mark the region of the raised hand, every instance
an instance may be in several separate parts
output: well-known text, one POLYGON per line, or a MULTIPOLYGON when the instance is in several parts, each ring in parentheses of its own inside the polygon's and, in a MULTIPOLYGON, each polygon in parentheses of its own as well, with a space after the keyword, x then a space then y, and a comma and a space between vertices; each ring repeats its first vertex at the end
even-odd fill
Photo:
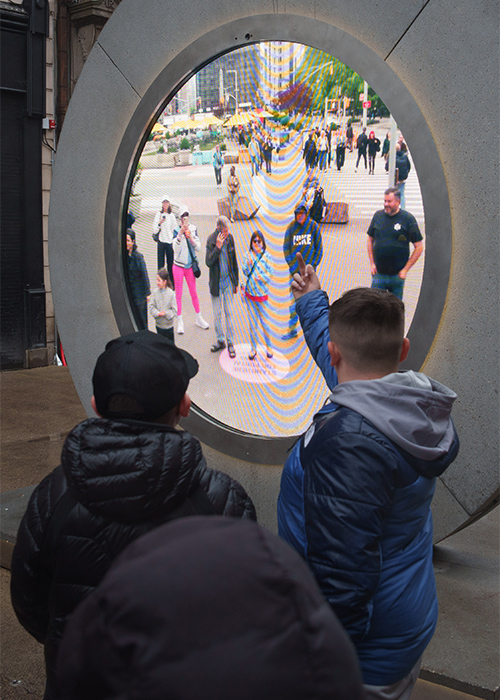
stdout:
POLYGON ((321 289, 320 281, 313 266, 309 264, 306 265, 301 254, 298 252, 296 256, 299 268, 299 272, 294 274, 291 283, 291 290, 295 299, 297 299, 312 291, 321 289))

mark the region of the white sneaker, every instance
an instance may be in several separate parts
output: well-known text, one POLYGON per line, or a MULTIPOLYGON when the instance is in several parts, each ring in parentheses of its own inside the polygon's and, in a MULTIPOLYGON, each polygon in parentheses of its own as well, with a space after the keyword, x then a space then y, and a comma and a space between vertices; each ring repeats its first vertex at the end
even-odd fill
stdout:
POLYGON ((202 317, 201 313, 197 315, 197 319, 196 320, 195 325, 205 330, 209 328, 209 325, 207 321, 202 317))
POLYGON ((179 316, 178 318, 177 329, 177 333, 180 334, 184 334, 184 325, 183 321, 182 316, 179 316))

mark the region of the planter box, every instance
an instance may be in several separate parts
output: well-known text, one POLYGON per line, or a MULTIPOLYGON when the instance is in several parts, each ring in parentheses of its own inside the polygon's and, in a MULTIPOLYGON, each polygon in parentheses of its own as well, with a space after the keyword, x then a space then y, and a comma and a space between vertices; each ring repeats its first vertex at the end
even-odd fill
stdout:
POLYGON ((175 166, 174 153, 166 153, 164 154, 156 154, 156 167, 161 168, 170 168, 175 166))
POLYGON ((188 165, 190 164, 191 152, 192 151, 186 150, 182 150, 177 154, 179 157, 179 165, 183 166, 188 165))
POLYGON ((175 153, 166 153, 164 154, 157 154, 143 155, 141 159, 141 163, 145 169, 150 169, 169 168, 174 167, 175 163, 175 153))

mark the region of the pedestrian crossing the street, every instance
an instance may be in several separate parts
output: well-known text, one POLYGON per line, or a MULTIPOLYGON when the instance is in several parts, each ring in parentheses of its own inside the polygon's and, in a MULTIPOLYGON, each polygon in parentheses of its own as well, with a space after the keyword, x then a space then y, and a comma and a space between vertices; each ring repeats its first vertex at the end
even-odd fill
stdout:
MULTIPOLYGON (((251 197, 260 207, 263 213, 280 218, 292 216, 294 208, 301 200, 306 171, 302 155, 300 137, 289 142, 273 160, 271 174, 261 169, 258 175, 252 176, 249 163, 238 163, 236 167, 241 184, 240 194, 251 197)), ((153 212, 157 210, 163 196, 168 196, 173 203, 182 203, 188 206, 191 213, 218 216, 217 199, 226 196, 225 185, 226 174, 223 175, 223 189, 216 189, 212 166, 207 165, 191 166, 168 169, 148 170, 143 173, 141 182, 142 198, 142 211, 153 212)), ((383 207, 384 190, 389 186, 384 159, 379 156, 375 162, 375 172, 371 176, 362 161, 356 173, 355 166, 358 152, 354 149, 352 153, 346 152, 345 164, 340 172, 336 169, 334 153, 329 168, 325 171, 315 170, 315 175, 323 188, 326 202, 346 202, 349 206, 350 219, 370 220, 374 213, 383 207)), ((424 224, 423 202, 416 170, 412 167, 405 187, 406 209, 414 215, 423 230, 424 224)))

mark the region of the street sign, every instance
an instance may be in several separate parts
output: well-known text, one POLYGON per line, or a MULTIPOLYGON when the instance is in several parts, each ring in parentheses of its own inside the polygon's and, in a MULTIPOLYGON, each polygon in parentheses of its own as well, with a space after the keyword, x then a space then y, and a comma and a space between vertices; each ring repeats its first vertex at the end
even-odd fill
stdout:
POLYGON ((372 104, 371 100, 364 102, 363 103, 363 108, 370 108, 372 104))

